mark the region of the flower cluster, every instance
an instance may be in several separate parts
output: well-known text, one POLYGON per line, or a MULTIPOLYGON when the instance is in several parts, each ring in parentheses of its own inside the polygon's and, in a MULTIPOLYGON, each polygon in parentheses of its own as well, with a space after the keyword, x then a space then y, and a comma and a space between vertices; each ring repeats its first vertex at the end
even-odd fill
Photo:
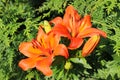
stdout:
POLYGON ((51 76, 52 75, 52 71, 50 68, 50 66, 54 60, 54 57, 57 56, 62 56, 66 58, 66 59, 70 57, 69 56, 68 50, 74 50, 79 48, 83 43, 85 38, 89 38, 88 40, 83 47, 81 55, 84 57, 88 56, 94 49, 98 43, 100 39, 100 36, 106 37, 106 33, 98 29, 94 28, 92 28, 91 20, 89 15, 84 16, 81 20, 81 17, 75 9, 71 5, 66 8, 65 13, 63 17, 64 18, 58 17, 57 17, 47 23, 47 21, 46 20, 46 25, 40 25, 38 33, 36 37, 36 38, 29 42, 22 42, 19 46, 19 51, 23 54, 29 58, 23 59, 19 62, 19 66, 24 70, 29 70, 27 69, 35 68, 40 71, 45 75, 47 76, 51 76), (67 47, 65 44, 60 43, 61 37, 65 37, 71 41, 67 47), (52 28, 51 25, 51 24, 54 24, 52 28))

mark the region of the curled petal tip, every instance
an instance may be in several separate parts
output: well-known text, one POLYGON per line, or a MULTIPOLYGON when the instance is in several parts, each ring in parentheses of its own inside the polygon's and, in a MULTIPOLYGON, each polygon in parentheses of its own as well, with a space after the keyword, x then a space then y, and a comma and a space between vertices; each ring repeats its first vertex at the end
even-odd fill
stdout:
POLYGON ((102 35, 105 39, 107 36, 107 35, 104 31, 104 34, 102 35))
POLYGON ((57 24, 62 23, 62 18, 61 17, 57 17, 50 21, 50 24, 52 24, 52 23, 56 25, 57 24))
POLYGON ((82 45, 83 41, 83 39, 81 38, 71 38, 71 41, 69 47, 68 45, 68 49, 73 50, 77 49, 78 48, 82 45))

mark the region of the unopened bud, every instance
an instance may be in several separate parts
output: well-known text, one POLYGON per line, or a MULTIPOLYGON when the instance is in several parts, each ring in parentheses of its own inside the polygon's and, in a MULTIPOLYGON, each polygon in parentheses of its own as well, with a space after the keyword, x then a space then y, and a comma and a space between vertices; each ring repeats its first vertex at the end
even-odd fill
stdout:
POLYGON ((64 68, 68 70, 73 68, 73 66, 71 62, 66 62, 64 67, 66 67, 64 68))

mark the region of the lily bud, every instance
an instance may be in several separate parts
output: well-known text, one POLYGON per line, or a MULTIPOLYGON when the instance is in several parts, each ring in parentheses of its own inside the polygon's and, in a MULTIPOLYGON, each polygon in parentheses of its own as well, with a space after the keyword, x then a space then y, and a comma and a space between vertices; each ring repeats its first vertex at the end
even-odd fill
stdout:
POLYGON ((100 36, 99 35, 95 35, 91 37, 85 44, 82 51, 82 56, 85 57, 89 55, 94 49, 98 43, 100 39, 100 36))

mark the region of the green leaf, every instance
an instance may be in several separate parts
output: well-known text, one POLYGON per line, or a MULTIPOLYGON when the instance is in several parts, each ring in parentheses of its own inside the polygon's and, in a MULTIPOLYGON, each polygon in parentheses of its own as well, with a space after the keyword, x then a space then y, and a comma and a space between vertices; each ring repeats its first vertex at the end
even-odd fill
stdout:
POLYGON ((71 61, 74 63, 78 63, 82 64, 85 68, 91 69, 92 68, 87 62, 85 58, 79 58, 81 59, 77 58, 70 58, 70 62, 71 61))
POLYGON ((92 68, 87 62, 85 58, 81 58, 80 60, 80 64, 81 62, 83 64, 85 68, 91 69, 92 68))
POLYGON ((70 58, 70 62, 71 61, 74 63, 81 63, 79 58, 70 58))

